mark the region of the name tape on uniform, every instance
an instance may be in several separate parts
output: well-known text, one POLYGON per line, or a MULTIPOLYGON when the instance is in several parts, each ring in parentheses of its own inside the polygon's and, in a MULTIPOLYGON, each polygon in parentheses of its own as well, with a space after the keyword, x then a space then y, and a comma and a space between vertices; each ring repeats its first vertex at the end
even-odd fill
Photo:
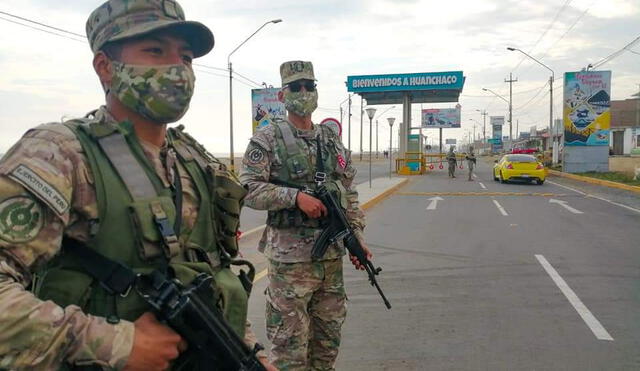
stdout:
POLYGON ((50 206, 52 207, 54 211, 60 215, 64 214, 69 208, 69 202, 65 199, 63 195, 36 173, 26 166, 21 164, 12 171, 10 175, 11 178, 17 181, 31 191, 50 206))

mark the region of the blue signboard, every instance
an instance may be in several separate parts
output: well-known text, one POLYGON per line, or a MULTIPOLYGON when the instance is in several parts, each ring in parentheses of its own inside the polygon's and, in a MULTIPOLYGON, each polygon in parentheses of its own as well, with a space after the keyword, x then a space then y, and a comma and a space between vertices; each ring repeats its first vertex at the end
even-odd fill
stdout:
POLYGON ((464 84, 463 71, 451 71, 449 72, 415 73, 407 74, 372 75, 354 76, 348 76, 347 81, 347 85, 348 91, 357 93, 364 92, 406 91, 425 90, 429 90, 462 89, 464 84))

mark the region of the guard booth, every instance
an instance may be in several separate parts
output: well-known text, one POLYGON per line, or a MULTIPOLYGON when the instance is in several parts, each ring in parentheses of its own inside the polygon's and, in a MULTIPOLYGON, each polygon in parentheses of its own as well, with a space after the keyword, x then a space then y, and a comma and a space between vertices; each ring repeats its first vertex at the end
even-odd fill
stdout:
POLYGON ((457 102, 464 86, 465 78, 462 71, 451 71, 447 72, 438 72, 374 75, 367 75, 347 76, 347 92, 358 94, 366 101, 367 105, 398 104, 403 104, 403 113, 401 122, 399 126, 399 152, 395 170, 410 174, 424 173, 424 166, 422 138, 420 135, 412 134, 412 130, 419 130, 421 124, 419 119, 416 126, 412 127, 411 107, 412 103, 442 103, 457 102))

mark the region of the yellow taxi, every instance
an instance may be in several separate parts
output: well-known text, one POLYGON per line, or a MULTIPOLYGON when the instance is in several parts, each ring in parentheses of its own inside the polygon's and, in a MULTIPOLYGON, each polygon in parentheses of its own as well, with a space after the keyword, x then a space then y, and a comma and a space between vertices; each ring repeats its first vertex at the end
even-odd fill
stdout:
POLYGON ((496 160, 493 170, 493 174, 494 180, 503 183, 516 180, 530 182, 535 181, 538 185, 542 185, 544 183, 546 176, 546 171, 543 164, 539 162, 537 158, 532 155, 524 154, 508 154, 503 156, 500 160, 496 160))

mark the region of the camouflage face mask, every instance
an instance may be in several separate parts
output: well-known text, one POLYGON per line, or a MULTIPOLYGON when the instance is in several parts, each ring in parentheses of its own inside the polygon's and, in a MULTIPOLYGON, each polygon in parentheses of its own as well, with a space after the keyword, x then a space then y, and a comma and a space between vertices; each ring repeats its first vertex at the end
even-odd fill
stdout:
POLYGON ((131 65, 113 61, 114 71, 110 91, 126 106, 146 118, 160 124, 170 123, 178 120, 187 112, 194 90, 195 76, 191 68, 183 65, 131 65))
POLYGON ((317 107, 318 97, 318 93, 316 89, 315 91, 311 92, 304 91, 296 92, 286 91, 284 94, 284 103, 286 110, 290 111, 300 116, 310 116, 314 112, 317 107))

